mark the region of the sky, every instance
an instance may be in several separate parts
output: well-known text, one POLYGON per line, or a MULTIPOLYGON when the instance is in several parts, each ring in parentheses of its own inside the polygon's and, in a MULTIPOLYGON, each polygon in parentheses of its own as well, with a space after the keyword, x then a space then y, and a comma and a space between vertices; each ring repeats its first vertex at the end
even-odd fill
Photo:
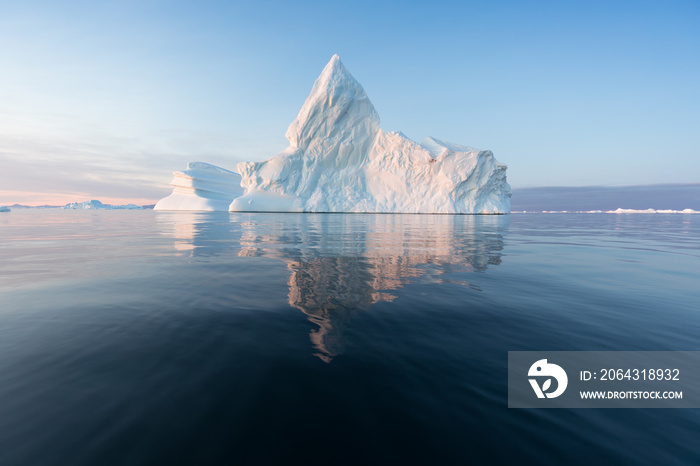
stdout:
POLYGON ((149 204, 167 195, 173 170, 184 170, 188 161, 205 161, 234 171, 238 161, 263 161, 287 147, 284 135, 326 63, 335 52, 368 93, 386 131, 400 131, 418 142, 428 136, 495 152, 496 159, 508 165, 507 179, 514 188, 545 186, 629 185, 700 182, 700 1, 460 1, 450 2, 178 1, 49 1, 15 2, 0 0, 0 204, 55 204, 96 199, 104 202, 149 204))

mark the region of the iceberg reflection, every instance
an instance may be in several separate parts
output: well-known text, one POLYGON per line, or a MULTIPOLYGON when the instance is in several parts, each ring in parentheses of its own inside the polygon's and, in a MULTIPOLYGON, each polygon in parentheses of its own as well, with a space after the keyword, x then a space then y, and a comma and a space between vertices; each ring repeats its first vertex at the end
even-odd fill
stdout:
POLYGON ((240 256, 264 256, 277 258, 285 262, 290 273, 288 301, 290 305, 302 311, 319 328, 312 331, 310 337, 320 359, 329 362, 344 350, 343 333, 347 323, 356 313, 364 311, 380 301, 392 301, 398 297, 392 293, 410 282, 435 283, 451 282, 449 274, 455 272, 480 272, 500 263, 503 246, 503 235, 508 225, 508 216, 359 215, 281 214, 277 216, 254 217, 242 224, 240 256))
POLYGON ((410 283, 432 284, 453 283, 479 289, 463 279, 465 272, 484 272, 487 267, 500 264, 503 241, 509 222, 509 216, 328 214, 256 213, 162 213, 157 216, 175 240, 174 246, 180 255, 203 256, 263 257, 278 259, 285 264, 289 272, 288 287, 288 305, 302 311, 316 327, 309 335, 318 357, 327 362, 343 352, 345 344, 343 334, 349 319, 379 302, 391 302, 398 298, 398 290, 410 283), (461 273, 459 281, 453 277, 461 273))
POLYGON ((156 220, 163 234, 174 239, 173 246, 178 255, 197 256, 216 255, 227 249, 236 249, 240 238, 240 228, 232 222, 228 213, 216 212, 167 211, 157 211, 156 220))

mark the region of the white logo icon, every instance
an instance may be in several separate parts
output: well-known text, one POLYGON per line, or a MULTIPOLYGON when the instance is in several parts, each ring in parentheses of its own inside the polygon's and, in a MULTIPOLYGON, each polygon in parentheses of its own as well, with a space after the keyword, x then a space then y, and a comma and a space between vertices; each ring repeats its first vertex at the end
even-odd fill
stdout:
POLYGON ((546 359, 542 359, 535 362, 530 368, 528 372, 529 377, 548 377, 543 383, 541 387, 536 379, 530 378, 529 381, 538 398, 555 398, 561 395, 565 390, 568 384, 568 378, 566 373, 559 365, 548 363, 546 359), (557 383, 556 390, 549 392, 546 391, 551 387, 552 378, 556 379, 557 383))

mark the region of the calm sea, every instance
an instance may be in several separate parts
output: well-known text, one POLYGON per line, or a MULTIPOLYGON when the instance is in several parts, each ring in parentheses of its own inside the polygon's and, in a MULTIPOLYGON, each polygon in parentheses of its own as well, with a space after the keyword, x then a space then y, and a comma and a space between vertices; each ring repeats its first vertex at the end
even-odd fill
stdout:
POLYGON ((0 465, 410 464, 700 464, 700 411, 688 409, 588 409, 520 410, 507 408, 507 352, 517 350, 700 350, 700 215, 628 214, 516 214, 505 216, 171 213, 147 211, 18 210, 0 214, 0 465))

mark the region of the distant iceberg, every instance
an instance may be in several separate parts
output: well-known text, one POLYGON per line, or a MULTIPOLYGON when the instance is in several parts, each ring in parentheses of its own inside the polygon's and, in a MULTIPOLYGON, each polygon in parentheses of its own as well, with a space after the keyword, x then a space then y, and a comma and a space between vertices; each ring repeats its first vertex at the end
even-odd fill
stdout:
POLYGON ((540 211, 514 211, 511 213, 538 214, 536 213, 553 214, 700 214, 700 211, 692 209, 674 210, 676 209, 627 209, 619 208, 615 210, 598 210, 576 211, 565 211, 567 210, 555 211, 546 210, 540 211))
POLYGON ((245 193, 232 201, 229 211, 240 211, 428 213, 477 213, 500 214, 509 213, 511 191, 506 179, 506 166, 496 161, 491 151, 474 149, 427 137, 420 145, 398 132, 386 132, 380 128, 378 115, 362 87, 347 70, 335 54, 324 69, 298 115, 285 134, 291 145, 280 154, 264 162, 242 162, 237 167, 245 193))
POLYGON ((173 173, 173 179, 171 183, 173 191, 170 195, 162 199, 155 205, 154 210, 189 211, 227 211, 232 200, 243 193, 240 183, 242 178, 236 173, 204 162, 189 162, 185 171, 173 173))
POLYGON ((9 212, 12 210, 9 207, 5 206, 0 206, 0 212, 9 212))
POLYGON ((65 205, 60 208, 69 210, 84 209, 92 209, 115 210, 143 210, 143 207, 134 204, 120 205, 116 205, 104 204, 98 200, 89 200, 91 201, 79 202, 75 202, 65 205))
POLYGON ((692 209, 675 210, 673 209, 643 209, 645 210, 637 209, 627 209, 619 208, 615 210, 607 211, 605 212, 608 213, 626 214, 635 213, 658 214, 666 214, 670 213, 677 214, 696 214, 700 213, 700 212, 692 209))

